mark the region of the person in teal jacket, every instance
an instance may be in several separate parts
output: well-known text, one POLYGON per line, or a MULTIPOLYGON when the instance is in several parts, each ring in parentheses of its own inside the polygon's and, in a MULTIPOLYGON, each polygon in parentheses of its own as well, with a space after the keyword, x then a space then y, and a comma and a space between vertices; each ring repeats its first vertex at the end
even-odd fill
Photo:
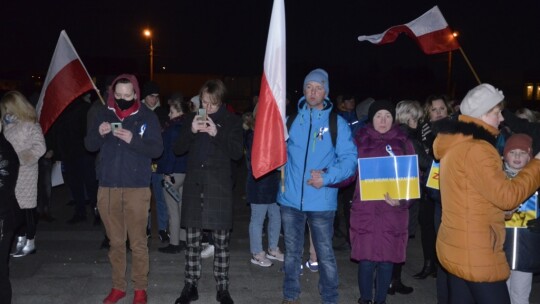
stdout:
POLYGON ((283 303, 297 303, 300 293, 299 275, 304 243, 304 233, 306 220, 310 228, 319 264, 319 290, 323 303, 338 303, 338 272, 332 244, 334 214, 337 208, 337 188, 328 187, 338 183, 354 174, 357 161, 357 150, 352 140, 350 128, 345 120, 338 116, 336 145, 333 144, 330 132, 329 116, 333 106, 328 97, 329 90, 328 75, 322 68, 311 71, 306 77, 303 86, 304 96, 299 101, 297 115, 289 130, 289 137, 287 143, 287 162, 285 166, 284 189, 279 189, 277 200, 281 207, 282 222, 286 249, 284 266, 283 303))

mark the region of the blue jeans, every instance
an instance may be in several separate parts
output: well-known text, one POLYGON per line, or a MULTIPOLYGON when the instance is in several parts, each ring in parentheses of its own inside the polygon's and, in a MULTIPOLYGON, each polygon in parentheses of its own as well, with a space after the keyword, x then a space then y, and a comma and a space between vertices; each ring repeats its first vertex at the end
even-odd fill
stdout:
MULTIPOLYGON (((167 230, 168 226, 168 212, 167 207, 163 193, 163 189, 162 185, 163 175, 159 173, 152 173, 151 177, 152 193, 154 197, 156 203, 156 207, 158 226, 158 230, 167 230)), ((151 223, 149 220, 148 227, 151 227, 151 223)))
POLYGON ((284 299, 289 301, 298 299, 300 295, 300 266, 302 263, 302 258, 304 246, 305 230, 305 223, 308 222, 310 228, 315 249, 317 254, 319 267, 319 292, 321 295, 323 303, 328 304, 338 303, 338 274, 336 261, 332 246, 334 211, 322 211, 318 212, 304 211, 289 207, 282 206, 281 211, 282 223, 284 231, 285 246, 284 277, 283 289, 284 299))
POLYGON ((385 262, 375 262, 367 260, 363 260, 359 262, 358 273, 358 281, 361 299, 365 301, 371 301, 373 298, 373 276, 375 268, 377 268, 376 273, 375 299, 373 300, 377 303, 383 303, 386 299, 387 292, 392 278, 393 263, 385 262))
POLYGON ((268 249, 274 250, 278 247, 279 235, 281 228, 281 224, 280 209, 276 202, 272 204, 251 204, 251 218, 249 226, 250 244, 250 249, 252 254, 257 254, 263 251, 262 242, 262 233, 264 221, 267 213, 269 218, 267 227, 268 243, 268 249))

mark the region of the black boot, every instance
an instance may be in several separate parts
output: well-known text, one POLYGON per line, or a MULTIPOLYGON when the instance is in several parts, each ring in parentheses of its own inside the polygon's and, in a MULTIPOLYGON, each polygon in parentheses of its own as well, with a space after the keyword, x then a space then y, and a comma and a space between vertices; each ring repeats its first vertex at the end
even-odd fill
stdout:
POLYGON ((408 294, 412 293, 414 289, 403 284, 401 280, 402 265, 404 264, 400 263, 398 264, 394 264, 392 276, 392 281, 386 294, 393 295, 396 293, 404 294, 408 294))
POLYGON ((222 304, 234 304, 234 302, 231 297, 228 291, 229 290, 220 290, 217 292, 216 299, 217 301, 222 304))
POLYGON ((357 303, 360 304, 372 304, 374 303, 370 300, 363 300, 360 298, 359 298, 357 303))
POLYGON ((190 301, 197 301, 199 297, 197 287, 191 284, 187 283, 186 283, 181 293, 180 297, 176 299, 175 304, 188 304, 192 302, 190 301))
POLYGON ((437 269, 436 268, 436 264, 431 260, 425 260, 424 263, 424 265, 421 271, 413 276, 416 279, 424 279, 428 277, 428 276, 432 276, 435 277, 437 269))

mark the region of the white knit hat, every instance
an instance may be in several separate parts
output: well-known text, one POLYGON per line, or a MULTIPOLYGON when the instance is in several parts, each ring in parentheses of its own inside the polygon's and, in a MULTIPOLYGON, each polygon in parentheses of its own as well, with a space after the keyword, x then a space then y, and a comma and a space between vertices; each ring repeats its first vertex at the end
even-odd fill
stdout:
POLYGON ((495 88, 489 84, 485 83, 477 86, 469 91, 463 99, 460 106, 460 110, 462 114, 470 116, 476 118, 480 118, 484 114, 485 114, 498 104, 503 101, 504 97, 503 92, 495 88))

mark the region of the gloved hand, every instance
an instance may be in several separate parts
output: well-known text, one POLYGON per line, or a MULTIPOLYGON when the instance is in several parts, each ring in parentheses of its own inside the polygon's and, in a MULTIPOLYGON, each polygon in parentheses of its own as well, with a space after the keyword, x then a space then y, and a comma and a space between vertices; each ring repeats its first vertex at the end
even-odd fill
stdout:
POLYGON ((538 219, 532 219, 534 220, 529 220, 527 223, 527 227, 529 231, 536 233, 540 233, 540 222, 538 222, 538 219))

